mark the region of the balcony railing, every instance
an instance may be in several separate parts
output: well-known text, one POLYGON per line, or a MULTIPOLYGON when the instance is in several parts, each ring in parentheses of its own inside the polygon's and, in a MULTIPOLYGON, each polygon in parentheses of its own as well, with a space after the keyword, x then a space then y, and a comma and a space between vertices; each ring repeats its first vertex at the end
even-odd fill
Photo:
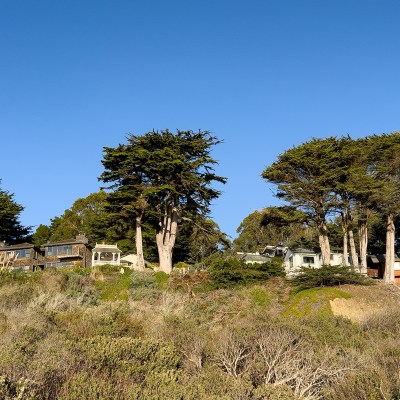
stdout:
POLYGON ((67 251, 64 253, 52 255, 53 254, 48 254, 48 256, 54 256, 59 258, 60 259, 67 258, 71 258, 76 257, 83 258, 83 254, 81 250, 79 249, 75 249, 71 251, 67 251))
POLYGON ((121 265, 120 262, 121 261, 115 260, 117 261, 107 260, 95 260, 92 262, 92 266, 107 265, 117 266, 121 265))

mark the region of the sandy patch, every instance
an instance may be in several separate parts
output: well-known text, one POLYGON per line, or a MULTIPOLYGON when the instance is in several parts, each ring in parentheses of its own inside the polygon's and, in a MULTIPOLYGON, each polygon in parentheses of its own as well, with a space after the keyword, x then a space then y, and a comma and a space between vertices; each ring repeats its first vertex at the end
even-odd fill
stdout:
POLYGON ((375 285, 371 286, 343 285, 340 289, 351 294, 353 298, 345 299, 340 297, 330 301, 331 307, 334 315, 345 317, 354 322, 361 323, 370 317, 381 313, 386 309, 400 306, 400 290, 398 286, 394 285, 386 285, 380 282, 375 285))

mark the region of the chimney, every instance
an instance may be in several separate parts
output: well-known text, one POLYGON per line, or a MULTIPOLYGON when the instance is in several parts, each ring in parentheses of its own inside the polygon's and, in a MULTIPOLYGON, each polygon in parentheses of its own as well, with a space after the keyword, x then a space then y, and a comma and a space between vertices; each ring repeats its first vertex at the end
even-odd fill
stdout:
POLYGON ((84 244, 88 244, 88 240, 86 236, 84 235, 86 234, 78 234, 80 235, 76 235, 76 241, 84 244))

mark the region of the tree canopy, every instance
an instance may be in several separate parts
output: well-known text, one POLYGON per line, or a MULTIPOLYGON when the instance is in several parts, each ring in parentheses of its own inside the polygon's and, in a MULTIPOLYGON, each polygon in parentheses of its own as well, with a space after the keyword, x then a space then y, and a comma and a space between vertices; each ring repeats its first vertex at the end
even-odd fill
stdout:
POLYGON ((270 206, 252 213, 247 216, 241 223, 237 229, 239 235, 233 242, 236 251, 251 252, 261 251, 267 245, 277 245, 281 243, 287 246, 297 245, 307 243, 307 244, 312 240, 313 230, 305 223, 309 220, 307 214, 290 206, 270 206))
POLYGON ((329 265, 330 247, 327 225, 332 224, 332 217, 339 214, 341 218, 343 241, 344 262, 347 263, 347 244, 349 239, 353 265, 357 267, 359 257, 361 262, 360 269, 362 273, 367 273, 367 260, 368 232, 372 222, 378 223, 384 215, 386 219, 386 258, 385 281, 394 282, 395 221, 399 214, 400 204, 400 132, 394 132, 390 134, 374 135, 354 140, 347 136, 338 138, 332 137, 321 139, 314 138, 279 155, 277 160, 263 171, 262 176, 266 181, 276 185, 278 197, 308 214, 310 220, 314 222, 318 230, 320 248, 324 265, 329 265), (357 235, 359 243, 359 253, 357 254, 354 243, 354 227, 353 220, 357 222, 357 235))
POLYGON ((19 220, 21 212, 23 211, 24 207, 17 203, 14 199, 14 194, 0 188, 0 240, 10 244, 13 244, 21 242, 27 239, 31 229, 30 227, 24 227, 19 220))
POLYGON ((149 132, 141 136, 131 135, 127 136, 127 144, 121 144, 115 148, 104 148, 104 154, 102 162, 105 170, 99 179, 109 184, 108 188, 114 191, 110 193, 110 201, 119 208, 121 212, 132 216, 136 225, 136 243, 138 255, 142 253, 141 242, 141 225, 144 217, 155 223, 157 245, 161 270, 168 273, 172 271, 172 255, 178 231, 178 224, 184 217, 192 219, 198 215, 205 216, 210 212, 211 201, 219 196, 220 192, 211 186, 213 182, 225 183, 226 179, 214 173, 214 165, 218 163, 210 154, 212 147, 221 142, 207 131, 182 131, 178 130, 175 134, 167 130, 149 132))
POLYGON ((327 232, 327 216, 336 209, 337 204, 333 189, 340 176, 341 170, 341 161, 338 140, 334 137, 324 139, 314 138, 308 142, 288 150, 278 156, 278 160, 262 172, 262 177, 267 181, 273 183, 278 187, 277 196, 308 214, 310 219, 314 221, 317 227, 323 262, 328 266, 330 258, 330 247, 327 232))

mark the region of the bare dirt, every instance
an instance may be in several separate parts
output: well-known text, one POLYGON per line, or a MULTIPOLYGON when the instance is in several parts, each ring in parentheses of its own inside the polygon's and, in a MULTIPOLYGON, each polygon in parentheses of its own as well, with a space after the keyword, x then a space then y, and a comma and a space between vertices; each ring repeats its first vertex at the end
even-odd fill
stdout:
POLYGON ((400 307, 400 288, 396 285, 388 285, 378 281, 377 284, 369 286, 351 285, 342 285, 341 289, 351 295, 352 297, 348 299, 342 298, 337 298, 330 301, 331 307, 334 315, 345 317, 350 319, 351 321, 361 323, 373 316, 381 313, 390 308, 396 308, 400 307))

